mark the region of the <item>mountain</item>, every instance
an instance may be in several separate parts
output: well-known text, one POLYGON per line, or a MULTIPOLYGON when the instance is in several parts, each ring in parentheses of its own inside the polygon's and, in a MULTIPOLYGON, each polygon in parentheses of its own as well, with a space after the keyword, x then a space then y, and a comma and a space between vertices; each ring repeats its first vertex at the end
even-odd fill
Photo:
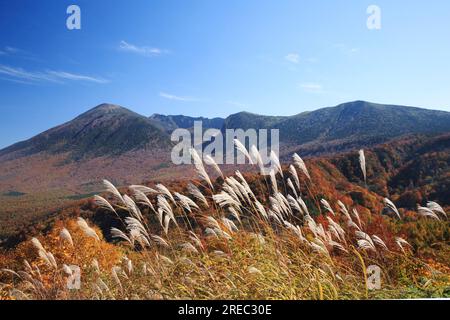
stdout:
MULTIPOLYGON (((398 206, 403 208, 414 209, 418 203, 423 204, 426 199, 432 199, 445 206, 450 206, 449 190, 450 186, 450 132, 436 136, 428 137, 422 136, 399 138, 373 147, 365 150, 367 172, 368 188, 375 193, 384 197, 394 198, 398 206)), ((351 183, 363 183, 359 166, 359 156, 357 152, 351 152, 327 157, 351 183)))
MULTIPOLYGON (((174 166, 171 161, 172 144, 169 133, 175 128, 192 128, 194 121, 203 121, 203 128, 241 129, 280 129, 281 157, 286 158, 296 151, 303 156, 337 157, 336 153, 370 147, 399 140, 398 146, 380 150, 377 162, 380 168, 392 162, 396 164, 385 169, 386 173, 383 182, 372 186, 380 194, 388 194, 392 191, 402 196, 405 203, 411 203, 411 186, 419 187, 424 196, 434 189, 436 198, 443 199, 448 193, 448 171, 449 158, 448 139, 430 140, 441 133, 450 133, 450 113, 403 106, 382 105, 358 101, 290 116, 264 116, 244 112, 232 115, 225 119, 218 118, 214 119, 155 115, 148 117, 140 115, 120 106, 109 104, 102 104, 61 125, 46 131, 26 141, 20 142, 0 151, 0 236, 14 231, 19 221, 24 224, 56 210, 70 201, 88 197, 101 190, 101 179, 107 179, 119 186, 148 181, 163 181, 183 179, 195 175, 192 166, 174 166), (437 181, 441 187, 434 186, 437 181)), ((340 160, 334 164, 344 172, 351 171, 344 166, 348 161, 340 160)), ((352 155, 353 163, 349 168, 358 168, 356 155, 352 155)), ((234 167, 222 167, 224 171, 237 169, 234 167)), ((367 154, 368 161, 374 158, 367 154)))
POLYGON ((155 114, 149 117, 153 122, 165 131, 170 132, 178 128, 190 129, 193 128, 195 121, 201 121, 203 129, 215 128, 216 129, 222 129, 225 119, 221 118, 216 118, 192 117, 181 115, 167 115, 155 114))
MULTIPOLYGON (((375 212, 383 210, 380 206, 384 197, 391 199, 399 209, 416 210, 418 204, 426 205, 427 201, 436 201, 446 209, 450 204, 448 194, 450 179, 450 133, 430 137, 419 136, 394 139, 386 143, 365 149, 367 173, 367 183, 364 182, 359 163, 359 155, 356 150, 329 156, 310 158, 305 162, 314 182, 311 186, 312 193, 326 199, 344 199, 371 209, 375 212)), ((2 244, 2 238, 8 238, 6 245, 13 245, 41 231, 48 230, 56 220, 82 215, 97 224, 108 235, 112 227, 111 216, 93 206, 91 201, 84 199, 72 204, 67 198, 60 208, 44 211, 38 215, 36 199, 31 203, 33 210, 24 210, 18 214, 9 214, 12 210, 0 213, 0 249, 2 244)), ((183 171, 188 173, 186 177, 180 177, 162 182, 172 190, 184 193, 183 189, 188 185, 187 179, 198 176, 184 166, 183 171)), ((256 185, 257 168, 241 168, 250 185, 256 185)), ((140 180, 137 176, 126 184, 140 183, 153 187, 160 181, 153 176, 151 180, 140 180)), ((307 183, 305 175, 300 175, 302 185, 307 183)), ((20 201, 22 195, 14 194, 14 201, 20 201)), ((10 209, 9 203, 1 201, 3 205, 10 209)), ((225 174, 233 174, 233 170, 225 174)), ((120 192, 126 192, 123 187, 120 192)), ((305 199, 310 195, 304 194, 305 199)))
POLYGON ((72 120, 42 133, 26 141, 18 143, 0 151, 0 157, 10 154, 19 157, 29 156, 41 152, 56 154, 68 152, 73 159, 109 155, 118 155, 128 151, 146 148, 167 148, 171 145, 169 136, 149 119, 120 106, 109 104, 101 104, 72 120))
POLYGON ((261 129, 280 129, 280 142, 290 149, 296 146, 308 154, 323 153, 330 151, 339 151, 381 143, 393 138, 409 134, 435 134, 450 131, 450 112, 439 111, 403 106, 377 104, 363 101, 354 101, 333 107, 325 108, 310 112, 305 112, 292 116, 285 117, 263 116, 244 112, 232 115, 225 119, 224 129, 248 128, 261 129))

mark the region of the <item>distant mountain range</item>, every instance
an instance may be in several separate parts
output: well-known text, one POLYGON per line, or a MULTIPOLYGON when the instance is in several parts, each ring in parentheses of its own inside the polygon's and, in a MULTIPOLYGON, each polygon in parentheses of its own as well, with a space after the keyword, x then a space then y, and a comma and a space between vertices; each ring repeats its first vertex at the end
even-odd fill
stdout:
POLYGON ((167 115, 155 114, 149 117, 157 126, 165 131, 170 132, 178 128, 189 129, 193 128, 195 121, 201 121, 203 128, 211 128, 220 129, 224 126, 225 119, 221 118, 215 118, 211 119, 202 117, 192 117, 181 115, 167 115))
POLYGON ((92 157, 106 155, 117 155, 133 150, 152 147, 161 148, 167 147, 170 143, 168 134, 155 125, 150 119, 119 106, 108 104, 102 104, 82 114, 73 120, 44 132, 24 142, 20 142, 0 151, 0 157, 10 154, 14 154, 19 157, 45 152, 53 154, 69 152, 73 158, 78 159, 85 157, 92 157))
POLYGON ((292 116, 266 116, 243 112, 231 115, 225 119, 217 118, 190 117, 181 115, 166 115, 155 114, 147 118, 120 106, 109 104, 102 104, 66 123, 44 132, 26 141, 20 142, 0 151, 0 160, 24 157, 43 152, 51 154, 68 153, 73 160, 103 156, 118 156, 131 151, 142 150, 166 151, 171 147, 170 134, 176 128, 192 129, 195 121, 202 121, 203 128, 230 129, 280 129, 280 143, 288 150, 297 148, 307 154, 325 153, 372 145, 408 134, 435 134, 450 131, 450 112, 400 106, 375 104, 363 101, 356 101, 310 112, 305 112, 292 116))

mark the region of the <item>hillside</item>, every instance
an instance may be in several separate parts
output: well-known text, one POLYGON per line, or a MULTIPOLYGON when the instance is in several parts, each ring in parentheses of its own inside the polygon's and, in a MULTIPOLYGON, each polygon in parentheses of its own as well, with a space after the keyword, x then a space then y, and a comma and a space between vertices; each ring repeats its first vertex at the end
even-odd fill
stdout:
MULTIPOLYGON (((448 298, 450 280, 448 207, 443 208, 429 198, 417 204, 427 207, 410 210, 400 207, 370 190, 361 179, 352 183, 333 163, 333 159, 313 159, 304 164, 298 156, 296 161, 287 163, 269 178, 258 175, 257 167, 246 173, 225 174, 211 183, 200 162, 196 171, 200 178, 161 184, 153 182, 116 189, 110 182, 104 181, 105 193, 77 204, 47 221, 41 220, 42 229, 26 230, 21 243, 7 251, 0 252, 0 299, 122 299, 126 300, 157 299, 249 299, 377 299, 448 298), (76 266, 82 275, 78 290, 71 290, 66 281, 73 273, 68 266, 76 266), (367 280, 374 267, 380 271, 377 285, 367 280)), ((367 180, 369 187, 379 171, 368 161, 372 174, 367 180)))
POLYGON ((155 147, 166 148, 170 146, 170 139, 168 135, 157 127, 145 117, 117 105, 102 104, 66 123, 44 132, 26 141, 18 143, 0 151, 0 158, 22 157, 44 152, 51 154, 58 154, 68 152, 72 158, 77 159, 90 157, 121 154, 128 151, 155 147))
POLYGON ((167 115, 155 114, 149 117, 154 123, 164 130, 171 133, 174 130, 178 128, 189 129, 193 128, 195 121, 201 121, 203 129, 207 129, 211 128, 218 129, 222 129, 225 119, 221 118, 216 118, 192 117, 181 115, 167 115))
POLYGON ((280 129, 280 142, 290 151, 299 151, 303 154, 324 154, 332 152, 343 151, 384 142, 394 138, 409 134, 435 134, 450 131, 450 113, 446 112, 410 107, 378 104, 362 101, 356 101, 339 105, 335 107, 325 108, 310 112, 305 112, 289 117, 277 117, 257 115, 245 112, 232 115, 225 120, 224 128, 236 129, 235 128, 280 129))
MULTIPOLYGON (((391 194, 401 196, 404 202, 412 204, 417 197, 413 190, 444 200, 448 187, 448 139, 438 140, 431 139, 438 133, 450 131, 450 113, 408 107, 379 105, 360 101, 288 117, 272 117, 243 113, 232 115, 225 120, 219 118, 211 119, 176 116, 165 116, 155 115, 149 118, 116 105, 102 104, 66 123, 51 129, 26 141, 18 143, 0 151, 0 200, 4 204, 0 210, 0 237, 12 234, 41 217, 52 213, 74 200, 86 198, 99 191, 101 180, 105 178, 120 186, 136 181, 177 180, 192 176, 192 168, 172 166, 170 159, 170 127, 190 128, 195 120, 206 120, 204 127, 241 128, 280 128, 281 158, 288 161, 293 151, 305 156, 336 157, 336 153, 372 147, 380 143, 388 143, 379 150, 368 151, 368 161, 373 161, 370 152, 376 152, 378 160, 373 162, 379 173, 372 181, 379 181, 369 187, 381 195, 391 194), (388 166, 384 154, 396 160, 396 165, 388 166), (390 144, 390 140, 397 140, 396 145, 390 144)), ((355 179, 355 154, 351 153, 351 169, 345 168, 345 161, 334 163, 350 180, 355 179)), ((230 172, 237 168, 231 167, 223 170, 230 172)))

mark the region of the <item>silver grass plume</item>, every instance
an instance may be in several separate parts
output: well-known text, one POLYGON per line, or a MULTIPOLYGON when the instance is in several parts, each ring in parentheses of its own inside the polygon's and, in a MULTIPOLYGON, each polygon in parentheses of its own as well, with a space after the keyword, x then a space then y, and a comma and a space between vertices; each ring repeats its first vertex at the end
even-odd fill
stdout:
POLYGON ((366 161, 364 151, 362 148, 360 151, 359 149, 359 160, 361 171, 362 171, 365 183, 366 183, 367 179, 366 181, 367 174, 366 171, 366 161))
POLYGON ((172 219, 176 224, 176 222, 172 207, 170 205, 167 200, 163 196, 159 195, 157 198, 157 201, 159 209, 161 209, 163 213, 164 213, 172 219))
POLYGON ((134 246, 134 244, 131 240, 122 230, 115 228, 111 228, 111 234, 112 238, 116 238, 124 240, 130 244, 130 245, 134 246))
POLYGON ((264 175, 265 172, 264 163, 262 159, 261 155, 258 149, 255 145, 252 145, 250 149, 250 152, 254 162, 258 165, 260 172, 261 175, 264 175))
POLYGON ((255 164, 254 163, 251 157, 246 148, 238 139, 234 139, 234 143, 236 147, 236 149, 242 153, 248 160, 251 165, 255 164))
POLYGON ((281 164, 277 155, 272 149, 270 153, 270 158, 271 162, 275 164, 275 167, 277 171, 277 173, 281 173, 280 174, 283 178, 283 173, 282 169, 281 164))
POLYGON ((383 248, 383 249, 388 250, 388 248, 385 243, 381 238, 376 235, 372 235, 373 242, 377 244, 383 248))
POLYGON ((196 247, 189 242, 187 242, 180 245, 180 246, 183 251, 187 253, 192 253, 197 254, 199 253, 196 247))
POLYGON ((146 195, 146 194, 141 191, 137 189, 134 189, 133 192, 134 197, 137 204, 143 205, 148 207, 153 211, 155 212, 155 209, 153 205, 146 195))
POLYGON ((196 186, 191 183, 189 183, 188 188, 189 193, 195 198, 198 200, 207 208, 209 207, 209 204, 206 198, 196 186))
POLYGON ((343 202, 339 200, 337 201, 339 208, 340 206, 340 211, 347 217, 348 221, 352 221, 352 220, 347 208, 346 207, 344 203, 341 203, 343 202))
POLYGON ((295 183, 298 189, 299 191, 300 189, 300 183, 297 172, 294 166, 292 165, 289 166, 289 171, 294 180, 295 183))
POLYGON ((138 185, 132 185, 127 188, 131 189, 133 191, 139 191, 145 194, 145 195, 152 194, 156 194, 160 193, 156 190, 152 188, 146 186, 138 185))
POLYGON ((411 247, 411 245, 404 239, 400 237, 396 237, 395 239, 396 243, 404 254, 405 252, 405 246, 407 246, 411 247))
POLYGON ((361 249, 371 250, 375 252, 377 252, 375 245, 371 237, 367 234, 361 231, 356 231, 355 233, 357 237, 360 240, 357 240, 358 247, 361 249))
POLYGON ((344 239, 345 235, 345 232, 342 227, 328 216, 327 215, 327 219, 330 225, 334 227, 339 235, 339 239, 341 240, 344 239))
POLYGON ((269 177, 270 175, 270 180, 274 193, 278 193, 278 186, 274 170, 272 170, 274 169, 270 170, 269 177))
POLYGON ((116 266, 114 266, 111 271, 113 279, 114 279, 116 283, 120 288, 120 290, 123 290, 122 284, 119 278, 118 273, 119 272, 123 270, 120 267, 116 266))
POLYGON ((214 188, 209 176, 206 171, 204 167, 203 163, 199 155, 195 149, 194 148, 190 148, 190 153, 192 157, 196 170, 201 179, 203 179, 208 184, 212 191, 214 188))
POLYGON ((170 247, 167 241, 161 237, 157 235, 151 235, 152 240, 159 245, 163 247, 169 248, 170 247))
POLYGON ((297 200, 304 212, 304 214, 309 215, 309 211, 306 204, 302 198, 300 197, 298 197, 297 200))
POLYGON ((247 268, 247 272, 250 274, 257 274, 262 275, 262 272, 258 269, 252 266, 251 266, 247 268))
POLYGON ((308 170, 305 164, 305 163, 301 157, 296 153, 293 155, 293 159, 295 164, 307 177, 311 182, 311 178, 308 170))
POLYGON ((355 217, 359 227, 361 228, 362 226, 360 218, 358 211, 354 208, 353 207, 352 214, 355 217))
POLYGON ((189 235, 190 240, 194 242, 198 248, 201 248, 199 249, 203 250, 205 249, 203 244, 200 239, 194 232, 190 231, 189 230, 190 237, 189 235))
POLYGON ((179 200, 179 202, 183 208, 190 212, 192 211, 192 208, 199 209, 200 209, 196 203, 189 198, 188 197, 176 192, 175 194, 174 192, 175 197, 179 200))
POLYGON ((170 200, 172 201, 172 203, 176 204, 176 203, 175 199, 174 199, 172 194, 168 188, 162 184, 157 184, 156 187, 159 193, 165 196, 170 200))
POLYGON ((96 272, 96 273, 100 274, 100 269, 99 265, 98 260, 94 258, 95 259, 93 259, 91 264, 94 269, 96 272))
POLYGON ((258 211, 258 215, 259 214, 266 220, 268 220, 268 215, 266 210, 262 204, 257 200, 255 203, 257 211, 258 211))
POLYGON ((141 221, 143 221, 143 217, 139 209, 136 204, 128 195, 124 195, 123 198, 126 205, 130 214, 137 219, 141 221))
POLYGON ((302 214, 304 214, 303 210, 302 209, 299 204, 299 203, 295 198, 290 195, 289 194, 287 198, 289 202, 289 204, 292 208, 296 210, 302 214))
POLYGON ((289 177, 287 180, 287 184, 288 186, 292 191, 296 198, 297 196, 298 198, 298 194, 291 179, 289 177))
POLYGON ((224 217, 221 219, 223 224, 227 227, 230 232, 235 232, 239 231, 239 230, 235 223, 231 220, 225 217, 224 217))
POLYGON ((321 201, 320 201, 322 205, 323 205, 326 210, 334 216, 335 216, 335 213, 328 201, 324 200, 326 199, 321 199, 321 201))
POLYGON ((70 233, 66 228, 63 228, 60 233, 61 240, 62 239, 66 241, 70 243, 69 244, 73 247, 74 243, 70 233))
POLYGON ((39 250, 40 251, 44 251, 44 252, 46 251, 39 240, 37 238, 33 237, 31 240, 31 242, 35 248, 39 250))
POLYGON ((424 207, 418 206, 418 214, 421 216, 425 217, 429 217, 436 220, 440 220, 439 216, 432 211, 432 210, 427 207, 424 207))
POLYGON ((86 236, 94 238, 97 241, 101 240, 95 231, 95 230, 91 228, 83 218, 79 217, 77 220, 77 223, 86 236))
POLYGON ((244 190, 245 188, 247 194, 252 195, 255 199, 256 197, 253 193, 253 192, 250 187, 248 183, 244 177, 241 173, 241 172, 237 170, 235 173, 237 177, 241 180, 241 184, 244 186, 244 190))
POLYGON ((212 167, 213 167, 217 174, 223 178, 224 176, 220 168, 216 162, 210 155, 206 155, 204 158, 204 162, 208 165, 212 167))
POLYGON ((95 204, 99 207, 106 210, 116 213, 115 209, 112 206, 107 200, 100 196, 96 195, 95 195, 93 199, 95 204))
POLYGON ((240 211, 241 203, 239 202, 231 196, 227 192, 223 191, 221 193, 214 195, 213 194, 213 199, 220 207, 233 206, 240 211))
POLYGON ((384 198, 384 202, 387 208, 391 209, 397 216, 400 220, 401 218, 401 217, 399 212, 397 208, 393 202, 387 198, 384 198))
POLYGON ((440 213, 446 217, 447 217, 447 215, 445 211, 443 209, 438 203, 432 201, 428 201, 430 202, 427 202, 427 207, 431 210, 435 212, 440 213))
POLYGON ((112 183, 107 180, 103 180, 103 184, 105 187, 107 192, 108 192, 115 198, 124 204, 126 204, 125 203, 122 196, 118 190, 112 183))

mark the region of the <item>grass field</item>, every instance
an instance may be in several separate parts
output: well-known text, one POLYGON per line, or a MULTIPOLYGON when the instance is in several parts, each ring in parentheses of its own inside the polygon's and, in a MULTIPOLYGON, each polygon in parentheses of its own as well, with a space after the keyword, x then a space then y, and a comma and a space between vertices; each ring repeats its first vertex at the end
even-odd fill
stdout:
MULTIPOLYGON (((81 217, 61 220, 46 234, 25 242, 2 256, 1 296, 6 299, 279 299, 365 299, 450 297, 449 228, 446 212, 437 203, 431 202, 415 211, 398 210, 390 200, 363 194, 370 206, 366 208, 344 196, 327 192, 326 185, 314 171, 310 172, 301 158, 294 155, 294 165, 282 167, 274 156, 276 168, 269 176, 243 175, 238 171, 232 176, 224 176, 218 166, 209 161, 210 168, 220 177, 213 183, 202 160, 193 152, 196 170, 202 180, 172 191, 160 183, 152 187, 135 185, 122 192, 109 182, 104 182, 107 193, 92 200, 97 214, 114 221, 115 227, 107 233, 116 240, 107 242, 99 228, 81 217), (76 289, 66 286, 79 276, 81 281, 76 289)), ((365 160, 363 152, 360 156, 360 170, 365 173, 365 160)), ((248 154, 259 165, 257 149, 248 154)))

